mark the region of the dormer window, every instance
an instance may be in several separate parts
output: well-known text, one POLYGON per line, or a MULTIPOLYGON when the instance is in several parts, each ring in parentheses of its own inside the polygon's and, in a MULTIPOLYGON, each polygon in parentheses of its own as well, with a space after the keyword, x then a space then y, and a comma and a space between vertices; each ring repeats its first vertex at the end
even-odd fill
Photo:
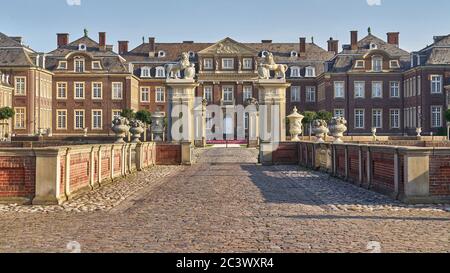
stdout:
POLYGON ((87 48, 86 44, 79 44, 78 49, 80 51, 86 51, 87 49, 87 48))
POLYGON ((84 72, 85 70, 85 60, 81 58, 77 59, 74 59, 74 71, 80 73, 84 72))
POLYGON ((314 67, 306 67, 305 70, 305 77, 314 77, 316 76, 315 69, 314 67))
POLYGON ((291 51, 290 56, 293 58, 298 57, 298 52, 294 51, 291 51))
POLYGON ((100 61, 93 61, 92 64, 92 69, 99 70, 101 69, 101 65, 100 61))
POLYGON ((365 61, 363 60, 357 60, 355 66, 355 68, 360 69, 364 68, 365 66, 365 61))
POLYGON ((57 70, 58 69, 65 70, 67 69, 67 61, 59 61, 58 66, 57 70))
POLYGON ((203 59, 203 68, 207 70, 209 70, 213 69, 213 59, 211 58, 207 58, 203 59))
POLYGON ((156 67, 156 77, 158 78, 162 78, 166 77, 165 72, 165 71, 164 67, 156 67))
POLYGON ((383 58, 379 56, 376 56, 372 57, 372 71, 375 72, 381 72, 383 68, 383 58))
POLYGON ((151 77, 150 70, 152 70, 148 67, 143 67, 141 70, 141 78, 149 78, 151 77))
POLYGON ((397 60, 391 60, 390 63, 390 68, 400 68, 399 61, 397 60))
POLYGON ((166 52, 161 50, 159 51, 158 52, 158 57, 161 58, 165 57, 166 56, 166 52))
POLYGON ((378 45, 374 43, 370 43, 369 47, 370 49, 371 50, 378 49, 378 45))
POLYGON ((290 75, 292 78, 296 78, 300 77, 300 68, 298 67, 291 67, 291 71, 290 75))

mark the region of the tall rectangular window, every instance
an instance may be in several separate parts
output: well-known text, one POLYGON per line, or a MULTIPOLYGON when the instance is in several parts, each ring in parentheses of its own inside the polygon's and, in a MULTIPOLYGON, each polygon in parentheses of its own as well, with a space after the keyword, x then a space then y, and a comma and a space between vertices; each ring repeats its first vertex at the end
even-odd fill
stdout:
POLYGON ((244 102, 249 99, 253 97, 253 91, 252 86, 244 86, 243 91, 243 100, 244 102))
POLYGON ((316 100, 316 88, 312 86, 308 86, 307 88, 306 86, 306 102, 315 102, 316 100))
POLYGON ((365 117, 365 110, 363 109, 355 109, 355 128, 358 129, 363 129, 365 126, 364 121, 365 117))
POLYGON ((102 110, 92 110, 92 129, 102 129, 102 110))
POLYGON ((67 83, 65 82, 58 82, 57 85, 57 98, 60 99, 66 99, 67 97, 67 83))
POLYGON ((83 110, 74 110, 74 129, 79 130, 81 130, 85 128, 85 111, 83 110))
POLYGON ((213 87, 211 86, 205 86, 203 89, 203 98, 207 100, 206 101, 210 103, 213 102, 213 87))
POLYGON ((392 129, 396 129, 400 128, 400 109, 390 109, 390 126, 392 129))
POLYGON ((228 102, 232 102, 233 100, 233 87, 223 87, 223 101, 228 102))
POLYGON ((391 81, 390 84, 390 97, 392 98, 396 98, 400 97, 400 82, 396 81, 391 81))
POLYGON ((159 103, 164 102, 165 102, 165 91, 163 87, 156 87, 155 97, 155 101, 159 103))
POLYGON ((337 98, 345 98, 344 87, 344 82, 340 81, 336 81, 335 83, 334 81, 334 97, 337 98))
POLYGON ((291 102, 300 102, 301 98, 300 100, 300 86, 291 86, 291 102))
POLYGON ((93 82, 92 85, 92 99, 102 99, 102 83, 100 82, 93 82))
POLYGON ((116 100, 119 100, 123 98, 123 83, 121 82, 113 82, 112 85, 112 98, 116 100))
POLYGON ((432 116, 431 124, 432 128, 438 128, 442 127, 442 106, 431 106, 431 118, 432 116))
POLYGON ((357 98, 364 98, 365 96, 365 82, 363 81, 356 81, 354 84, 354 97, 357 98))
POLYGON ((14 128, 17 129, 26 129, 26 108, 24 107, 18 107, 14 108, 15 113, 14 128))
POLYGON ((380 109, 373 109, 372 112, 372 127, 377 128, 382 128, 382 110, 380 109))
POLYGON ((67 110, 57 110, 57 129, 67 129, 67 110))
POLYGON ((251 58, 244 58, 243 61, 243 68, 246 69, 252 69, 253 65, 253 59, 251 58))
POLYGON ((382 98, 383 86, 383 82, 377 81, 373 82, 372 83, 372 98, 382 98))
POLYGON ((443 79, 441 75, 432 75, 431 78, 431 93, 434 94, 442 93, 442 79, 443 79))
POLYGON ((116 117, 120 117, 121 116, 121 112, 123 111, 117 109, 113 109, 112 112, 112 119, 113 121, 116 117))
POLYGON ((148 87, 141 87, 141 94, 140 99, 141 97, 141 102, 150 102, 150 88, 148 87))
POLYGON ((26 95, 26 77, 15 77, 15 95, 23 96, 26 95))
POLYGON ((345 118, 345 110, 343 109, 334 109, 333 114, 334 117, 340 117, 345 118))
POLYGON ((211 58, 206 58, 204 59, 203 60, 203 68, 207 70, 213 69, 213 59, 211 58))
POLYGON ((84 59, 75 59, 74 64, 75 72, 80 73, 84 72, 85 68, 85 63, 84 59))
POLYGON ((74 85, 75 92, 74 93, 74 98, 77 99, 84 99, 85 97, 85 83, 83 82, 75 82, 74 85))
POLYGON ((372 58, 372 70, 375 72, 381 72, 382 70, 383 62, 383 58, 377 56, 372 58))
POLYGON ((229 70, 234 69, 234 59, 232 58, 223 58, 222 61, 222 69, 227 69, 229 70))

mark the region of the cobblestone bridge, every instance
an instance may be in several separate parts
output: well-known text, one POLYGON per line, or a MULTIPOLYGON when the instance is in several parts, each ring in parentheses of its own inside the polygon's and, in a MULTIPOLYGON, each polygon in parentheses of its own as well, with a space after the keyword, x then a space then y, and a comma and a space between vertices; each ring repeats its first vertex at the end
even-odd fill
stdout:
POLYGON ((80 246, 82 252, 245 252, 250 251, 273 252, 368 252, 371 245, 379 245, 381 252, 450 252, 450 217, 448 206, 405 206, 386 197, 331 178, 324 174, 304 170, 294 166, 261 166, 256 164, 257 150, 235 148, 231 149, 214 148, 196 151, 197 163, 190 167, 155 167, 104 187, 60 206, 42 207, 11 206, 0 205, 0 252, 69 252, 67 244, 74 241, 80 246))

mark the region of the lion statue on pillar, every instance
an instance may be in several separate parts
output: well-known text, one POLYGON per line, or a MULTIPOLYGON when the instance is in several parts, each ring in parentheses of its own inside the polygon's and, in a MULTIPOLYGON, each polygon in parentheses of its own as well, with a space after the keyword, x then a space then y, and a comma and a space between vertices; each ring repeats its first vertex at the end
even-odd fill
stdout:
MULTIPOLYGON (((185 52, 184 51, 181 55, 181 59, 178 63, 172 64, 167 64, 165 65, 166 75, 167 79, 178 79, 178 75, 181 71, 185 71, 187 68, 192 69, 192 66, 189 60, 189 54, 185 52)), ((189 78, 193 78, 192 71, 189 71, 189 78)))
POLYGON ((260 64, 258 68, 258 74, 260 79, 270 79, 270 71, 275 71, 275 78, 282 79, 286 79, 286 71, 288 70, 288 66, 284 64, 276 64, 274 60, 274 57, 272 53, 267 53, 269 54, 265 57, 266 59, 266 63, 264 64, 260 64))

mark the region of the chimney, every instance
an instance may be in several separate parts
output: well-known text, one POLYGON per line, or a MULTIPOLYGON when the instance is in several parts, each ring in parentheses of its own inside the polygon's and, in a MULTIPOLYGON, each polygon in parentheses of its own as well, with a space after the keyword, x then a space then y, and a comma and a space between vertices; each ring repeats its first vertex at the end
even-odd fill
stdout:
POLYGON ((304 37, 300 37, 299 40, 299 51, 300 55, 304 55, 306 52, 306 38, 304 37))
POLYGON ((328 51, 330 52, 334 52, 336 54, 338 53, 339 43, 339 41, 338 40, 334 40, 331 36, 330 39, 328 41, 328 51))
POLYGON ((265 43, 270 43, 268 44, 272 43, 272 40, 263 40, 260 42, 265 43))
POLYGON ((149 37, 149 51, 151 52, 155 52, 155 37, 149 37))
POLYGON ((128 53, 128 45, 129 41, 119 41, 118 43, 118 47, 119 55, 122 55, 128 53))
POLYGON ((397 32, 391 32, 387 33, 387 40, 388 44, 396 45, 398 48, 399 44, 399 34, 401 33, 397 32))
POLYGON ((351 31, 351 49, 353 50, 357 50, 358 48, 357 44, 358 42, 358 31, 351 31))
POLYGON ((100 49, 101 51, 105 51, 106 49, 106 32, 99 32, 99 43, 100 49))
POLYGON ((189 41, 183 41, 184 44, 193 44, 194 42, 195 41, 191 41, 187 40, 189 41))
POLYGON ((69 42, 69 34, 67 33, 58 33, 57 36, 57 44, 58 48, 63 47, 61 46, 66 46, 69 42))

